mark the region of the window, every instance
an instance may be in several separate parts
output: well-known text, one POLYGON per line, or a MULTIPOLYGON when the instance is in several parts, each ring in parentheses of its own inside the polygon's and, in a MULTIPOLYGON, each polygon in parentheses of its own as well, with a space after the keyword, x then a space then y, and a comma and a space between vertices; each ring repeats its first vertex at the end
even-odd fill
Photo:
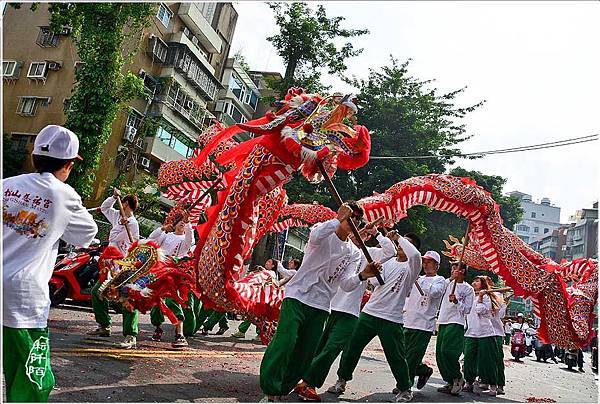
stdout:
POLYGON ((3 66, 2 75, 5 77, 10 77, 14 76, 17 66, 17 62, 13 60, 9 60, 7 61, 3 61, 3 66))
POLYGON ((132 127, 138 129, 141 123, 143 117, 141 114, 134 110, 132 110, 129 115, 127 121, 126 126, 132 127))
POLYGON ((531 212, 531 218, 536 218, 536 212, 531 212))
POLYGON ((186 138, 184 135, 176 134, 174 130, 160 126, 157 132, 157 136, 161 141, 174 150, 180 154, 186 157, 190 157, 192 155, 194 148, 194 142, 186 138))
POLYGON ((14 133, 11 135, 12 143, 12 150, 15 151, 26 151, 29 141, 32 136, 27 134, 20 134, 14 133))
POLYGON ((539 227, 534 227, 534 233, 539 233, 539 227))
POLYGON ((51 31, 50 27, 40 27, 40 31, 37 38, 36 42, 39 46, 44 47, 56 47, 59 42, 59 35, 51 31))
POLYGON ((37 97, 20 97, 19 102, 17 109, 17 114, 24 116, 34 116, 36 111, 37 103, 37 97))
POLYGON ((168 46, 159 38, 153 35, 149 36, 149 52, 154 60, 155 59, 163 63, 166 61, 168 50, 168 46))
POLYGON ((549 231, 549 229, 548 228, 544 228, 544 234, 548 233, 549 231))
POLYGON ((47 71, 46 66, 47 68, 47 63, 45 62, 31 62, 27 77, 36 79, 41 78, 45 79, 47 71))
POLYGON ((212 25, 212 20, 213 20, 216 9, 216 3, 214 2, 204 2, 197 4, 197 5, 199 9, 202 14, 211 25, 212 25))
POLYGON ((253 110, 255 110, 259 99, 258 95, 252 91, 251 92, 250 98, 248 103, 253 110))
POLYGON ((79 74, 81 74, 81 72, 83 69, 85 65, 85 62, 80 61, 76 61, 74 64, 74 69, 76 76, 79 74))
POLYGON ((518 231, 525 232, 529 232, 530 230, 530 228, 528 226, 524 225, 520 224, 522 225, 518 225, 514 228, 518 231))
POLYGON ((157 80, 153 77, 147 74, 146 74, 144 78, 144 84, 147 89, 154 94, 155 91, 158 83, 157 84, 157 80))
POLYGON ((70 98, 65 98, 63 101, 63 112, 65 115, 72 111, 71 100, 70 98))
POLYGON ((161 3, 156 17, 159 19, 165 28, 168 28, 170 20, 173 16, 173 12, 163 3, 161 3))

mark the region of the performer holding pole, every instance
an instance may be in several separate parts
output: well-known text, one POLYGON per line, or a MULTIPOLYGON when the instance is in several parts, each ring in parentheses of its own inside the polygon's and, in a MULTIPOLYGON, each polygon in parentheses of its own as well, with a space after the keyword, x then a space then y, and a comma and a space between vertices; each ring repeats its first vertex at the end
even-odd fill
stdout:
POLYGON ((451 266, 451 277, 445 281, 446 286, 438 317, 438 323, 439 329, 436 342, 436 362, 442 378, 446 382, 445 386, 438 388, 439 392, 447 393, 458 396, 465 383, 461 371, 459 359, 463 352, 466 315, 470 313, 474 298, 474 292, 472 286, 465 282, 466 267, 454 261, 451 266))
MULTIPOLYGON (((460 258, 458 264, 459 267, 463 266, 462 265, 465 251, 469 242, 469 240, 470 222, 468 222, 465 234, 463 245, 463 249, 462 249, 460 258)), ((456 286, 456 282, 455 281, 452 287, 451 295, 454 295, 455 290, 456 286)), ((465 277, 466 275, 466 266, 465 268, 465 277)))
MULTIPOLYGON (((123 256, 125 256, 131 244, 139 239, 139 225, 134 215, 138 207, 138 198, 134 195, 127 195, 121 202, 120 197, 121 193, 118 189, 114 188, 113 195, 107 198, 101 205, 101 210, 112 226, 109 236, 109 245, 116 247, 123 256), (120 202, 119 207, 119 211, 113 208, 114 202, 120 202)), ((92 306, 96 321, 100 326, 87 334, 93 336, 109 337, 111 334, 111 318, 109 314, 109 302, 105 299, 99 296, 98 290, 100 286, 99 280, 92 289, 92 306)), ((138 311, 131 312, 123 307, 123 333, 125 337, 125 341, 117 346, 126 349, 131 349, 136 347, 136 339, 138 332, 138 311)))
POLYGON ((97 233, 97 226, 92 217, 83 207, 81 198, 71 186, 65 184, 76 161, 82 159, 78 155, 79 141, 76 135, 68 129, 55 125, 49 125, 42 129, 35 138, 31 159, 36 172, 3 179, 3 270, 3 315, 2 332, 4 381, 6 386, 6 401, 11 402, 46 402, 55 382, 51 368, 49 331, 47 325, 50 304, 48 285, 57 256, 60 238, 71 245, 88 246, 97 233))
POLYGON ((298 272, 286 286, 284 299, 281 306, 280 317, 277 330, 262 359, 260 370, 260 384, 262 391, 266 394, 265 401, 272 401, 278 396, 286 396, 300 380, 312 361, 313 356, 323 330, 323 326, 329 313, 332 299, 339 287, 347 291, 352 291, 368 278, 372 277, 379 273, 380 264, 376 262, 368 263, 364 270, 356 274, 356 269, 361 260, 360 250, 348 239, 352 231, 350 217, 361 218, 364 211, 354 202, 348 202, 341 205, 337 213, 337 218, 314 226, 311 231, 305 250, 304 259, 298 272))

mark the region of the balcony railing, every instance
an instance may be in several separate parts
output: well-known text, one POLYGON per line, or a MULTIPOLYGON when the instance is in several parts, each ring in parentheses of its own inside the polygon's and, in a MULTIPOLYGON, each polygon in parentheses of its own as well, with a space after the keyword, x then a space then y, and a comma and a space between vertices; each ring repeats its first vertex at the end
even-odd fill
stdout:
POLYGON ((198 37, 203 46, 211 53, 220 53, 222 49, 222 40, 203 15, 199 9, 197 4, 193 3, 180 3, 178 14, 184 22, 198 37))

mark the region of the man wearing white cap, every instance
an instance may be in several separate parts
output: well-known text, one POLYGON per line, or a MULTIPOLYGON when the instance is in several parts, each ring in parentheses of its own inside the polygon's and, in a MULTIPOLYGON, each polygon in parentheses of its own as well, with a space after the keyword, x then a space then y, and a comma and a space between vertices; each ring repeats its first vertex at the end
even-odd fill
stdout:
POLYGON ((97 232, 97 226, 92 217, 83 206, 80 197, 73 188, 65 183, 78 156, 79 142, 75 134, 67 129, 56 125, 50 125, 41 130, 35 140, 32 159, 36 172, 3 179, 3 349, 4 353, 3 368, 5 378, 7 402, 33 402, 46 401, 54 385, 54 378, 50 365, 49 337, 47 323, 50 305, 48 282, 52 274, 60 239, 75 245, 88 246, 97 232))
POLYGON ((422 265, 425 275, 421 275, 412 287, 410 294, 406 301, 404 308, 404 335, 406 347, 406 353, 410 382, 414 384, 414 377, 418 376, 417 389, 422 389, 433 373, 433 369, 422 363, 427 347, 436 325, 436 316, 445 288, 445 281, 444 277, 437 275, 440 263, 440 255, 435 251, 427 251, 422 257, 422 265), (417 283, 421 290, 416 287, 417 283))

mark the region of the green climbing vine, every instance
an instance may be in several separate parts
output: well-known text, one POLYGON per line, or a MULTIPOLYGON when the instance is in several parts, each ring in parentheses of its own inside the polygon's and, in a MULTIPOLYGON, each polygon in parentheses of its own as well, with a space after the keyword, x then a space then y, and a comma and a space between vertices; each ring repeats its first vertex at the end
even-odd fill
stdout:
POLYGON ((133 98, 139 97, 148 98, 149 94, 142 79, 131 72, 122 72, 127 55, 123 55, 123 49, 126 41, 137 39, 138 44, 129 56, 137 51, 141 37, 140 32, 149 24, 151 16, 156 12, 157 4, 147 3, 50 3, 49 7, 52 29, 56 31, 65 26, 72 27, 79 58, 85 64, 76 73, 76 82, 65 126, 74 131, 80 137, 80 153, 84 160, 76 165, 69 181, 83 197, 90 197, 103 148, 111 133, 112 125, 120 108, 133 98))

